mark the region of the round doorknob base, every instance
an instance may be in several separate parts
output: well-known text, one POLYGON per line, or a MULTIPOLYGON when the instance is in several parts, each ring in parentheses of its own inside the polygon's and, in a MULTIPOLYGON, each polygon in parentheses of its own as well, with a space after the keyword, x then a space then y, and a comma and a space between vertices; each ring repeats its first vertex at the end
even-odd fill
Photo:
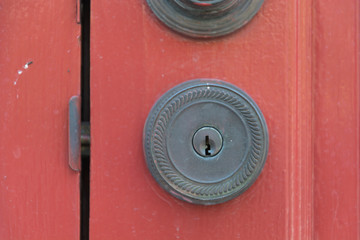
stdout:
POLYGON ((157 17, 169 27, 175 31, 188 36, 198 38, 209 38, 222 36, 230 33, 240 28, 251 20, 253 16, 257 13, 263 2, 263 0, 171 0, 147 0, 148 4, 157 17))
POLYGON ((143 142, 147 165, 155 180, 169 193, 178 198, 191 203, 207 205, 225 202, 237 196, 246 190, 256 179, 264 166, 268 149, 268 134, 265 120, 260 110, 252 99, 240 89, 230 84, 217 80, 202 79, 191 81, 178 85, 163 95, 154 105, 148 117, 145 125, 143 142))

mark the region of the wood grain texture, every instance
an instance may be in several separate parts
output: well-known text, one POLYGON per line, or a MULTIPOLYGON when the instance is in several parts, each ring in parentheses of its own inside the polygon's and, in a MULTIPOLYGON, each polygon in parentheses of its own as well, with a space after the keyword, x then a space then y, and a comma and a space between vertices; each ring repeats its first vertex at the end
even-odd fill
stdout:
POLYGON ((80 84, 80 25, 76 24, 76 2, 72 0, 60 0, 20 1, 4 0, 0 2, 0 162, 0 239, 5 240, 32 239, 36 240, 63 239, 79 239, 79 174, 71 170, 68 165, 67 133, 68 101, 70 96, 79 94, 80 84))
POLYGON ((240 31, 226 37, 205 41, 186 38, 172 32, 158 21, 148 8, 145 1, 94 1, 92 3, 91 63, 92 129, 90 223, 90 239, 184 239, 359 239, 359 33, 359 3, 355 0, 349 0, 344 2, 311 0, 267 0, 252 21, 240 31), (142 132, 144 122, 153 103, 170 88, 182 82, 195 78, 218 78, 234 84, 246 91, 258 104, 268 124, 270 140, 269 156, 263 172, 253 186, 241 196, 224 204, 208 207, 190 205, 174 198, 163 191, 152 178, 146 167, 142 149, 142 132))

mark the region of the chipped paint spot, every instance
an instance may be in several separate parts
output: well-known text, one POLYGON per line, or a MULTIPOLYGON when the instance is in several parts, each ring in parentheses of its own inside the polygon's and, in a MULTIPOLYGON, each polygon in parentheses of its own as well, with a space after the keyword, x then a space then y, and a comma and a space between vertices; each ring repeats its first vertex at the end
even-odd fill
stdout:
MULTIPOLYGON (((34 61, 30 61, 26 63, 23 67, 24 70, 27 70, 29 67, 33 62, 34 61)), ((20 69, 17 71, 18 75, 20 75, 24 73, 24 71, 20 69)), ((14 86, 15 84, 16 86, 19 79, 19 77, 17 77, 15 81, 13 82, 14 86)), ((17 97, 18 99, 18 94, 17 97)))
POLYGON ((30 65, 34 62, 30 61, 29 62, 25 64, 23 68, 26 69, 30 68, 29 67, 29 65, 30 65))

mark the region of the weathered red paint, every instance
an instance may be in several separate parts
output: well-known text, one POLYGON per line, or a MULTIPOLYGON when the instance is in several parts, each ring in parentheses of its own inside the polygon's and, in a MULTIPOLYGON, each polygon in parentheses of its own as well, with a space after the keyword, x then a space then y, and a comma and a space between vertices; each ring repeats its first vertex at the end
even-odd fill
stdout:
POLYGON ((222 239, 359 239, 359 41, 359 0, 338 1, 332 0, 266 0, 260 11, 248 25, 230 36, 206 41, 186 38, 172 32, 155 18, 146 5, 146 1, 92 1, 91 46, 91 115, 92 123, 90 238, 93 239, 222 239), (221 79, 233 83, 250 94, 260 107, 268 123, 270 139, 269 157, 262 174, 251 188, 241 196, 225 204, 207 207, 191 205, 175 199, 163 191, 152 178, 146 167, 142 151, 142 128, 149 110, 159 96, 175 85, 190 79, 205 77, 221 79))
POLYGON ((0 240, 20 239, 49 240, 79 239, 79 174, 71 170, 68 164, 67 130, 68 116, 68 102, 71 96, 79 94, 80 84, 80 25, 76 24, 76 0, 42 0, 36 1, 14 0, 1 0, 0 5, 0 142, 0 240))
POLYGON ((316 51, 313 57, 314 99, 314 136, 315 140, 314 151, 314 230, 315 239, 360 239, 360 194, 359 190, 360 176, 359 156, 360 146, 359 138, 360 130, 359 124, 360 106, 359 102, 360 92, 360 63, 359 59, 360 53, 359 43, 360 35, 359 27, 360 21, 360 1, 346 1, 337 2, 317 1, 315 6, 316 10, 314 25, 314 42, 316 51))

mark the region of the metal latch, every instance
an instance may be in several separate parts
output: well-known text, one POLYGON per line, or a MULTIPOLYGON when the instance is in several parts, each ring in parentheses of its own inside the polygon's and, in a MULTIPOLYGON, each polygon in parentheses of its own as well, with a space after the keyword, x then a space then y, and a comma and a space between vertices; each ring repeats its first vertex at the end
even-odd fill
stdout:
POLYGON ((90 122, 81 122, 81 101, 80 96, 74 96, 70 98, 69 105, 69 109, 68 140, 69 162, 69 166, 75 171, 81 171, 81 156, 89 156, 90 152, 90 122))

